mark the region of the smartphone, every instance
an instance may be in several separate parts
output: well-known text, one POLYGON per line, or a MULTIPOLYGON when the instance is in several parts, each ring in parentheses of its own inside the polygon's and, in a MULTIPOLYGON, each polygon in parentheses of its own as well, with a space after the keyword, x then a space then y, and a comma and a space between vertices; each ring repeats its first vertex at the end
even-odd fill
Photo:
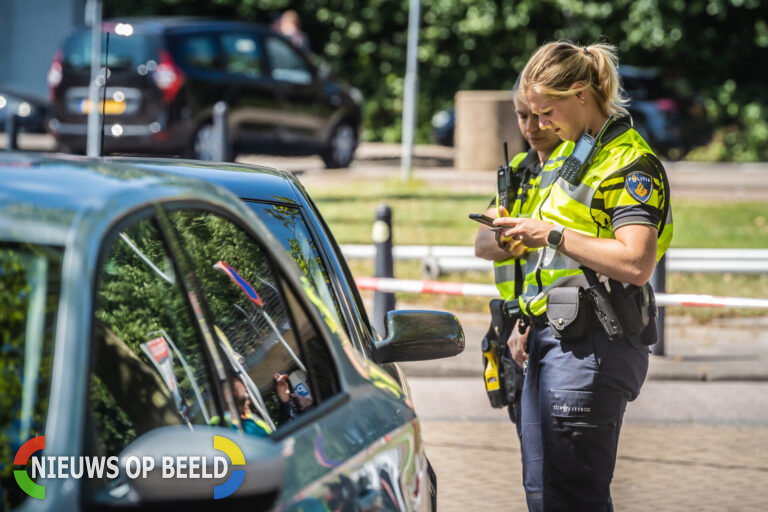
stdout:
POLYGON ((499 228, 503 226, 497 226, 493 224, 494 219, 491 218, 483 214, 475 213, 470 213, 469 218, 480 223, 493 228, 499 228))

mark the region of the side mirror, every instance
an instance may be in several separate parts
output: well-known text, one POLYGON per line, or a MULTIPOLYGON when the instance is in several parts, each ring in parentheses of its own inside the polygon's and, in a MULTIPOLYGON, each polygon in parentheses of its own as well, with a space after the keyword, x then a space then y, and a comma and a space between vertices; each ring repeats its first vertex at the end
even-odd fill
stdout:
POLYGON ((387 318, 387 339, 374 343, 373 352, 374 360, 380 364, 392 362, 427 360, 454 356, 462 352, 465 346, 465 339, 463 330, 459 321, 455 315, 446 312, 428 311, 389 311, 387 318))
POLYGON ((213 504, 215 499, 223 497, 236 502, 245 500, 258 510, 271 509, 280 491, 286 462, 279 445, 269 438, 251 437, 222 427, 194 426, 194 431, 185 425, 162 427, 143 434, 125 448, 118 457, 119 475, 96 500, 104 504, 123 505, 136 504, 174 507, 182 503, 207 506, 213 504), (141 464, 141 473, 136 477, 137 459, 141 464))

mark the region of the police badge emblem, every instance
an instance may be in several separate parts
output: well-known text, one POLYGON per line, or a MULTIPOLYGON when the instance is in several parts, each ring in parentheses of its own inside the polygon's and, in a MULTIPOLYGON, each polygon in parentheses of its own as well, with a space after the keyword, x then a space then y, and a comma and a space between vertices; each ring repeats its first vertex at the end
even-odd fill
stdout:
POLYGON ((642 172, 632 172, 626 176, 625 183, 625 188, 627 191, 633 198, 642 203, 646 203, 651 197, 653 190, 653 180, 649 175, 642 172))

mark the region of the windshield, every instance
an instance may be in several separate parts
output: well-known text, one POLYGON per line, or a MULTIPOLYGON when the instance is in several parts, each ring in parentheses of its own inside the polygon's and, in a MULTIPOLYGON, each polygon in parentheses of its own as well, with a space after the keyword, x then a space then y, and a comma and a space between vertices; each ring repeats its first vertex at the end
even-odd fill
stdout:
POLYGON ((2 326, 2 341, 0 345, 0 500, 0 509, 10 509, 21 503, 27 496, 15 481, 13 460, 15 454, 23 444, 32 438, 43 435, 48 404, 56 314, 58 305, 61 276, 62 249, 28 244, 16 244, 0 243, 0 322, 2 326))

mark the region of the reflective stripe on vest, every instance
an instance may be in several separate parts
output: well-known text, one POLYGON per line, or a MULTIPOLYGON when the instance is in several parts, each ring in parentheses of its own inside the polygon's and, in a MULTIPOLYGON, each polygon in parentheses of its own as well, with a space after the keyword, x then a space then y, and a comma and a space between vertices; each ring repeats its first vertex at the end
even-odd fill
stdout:
MULTIPOLYGON (((573 142, 563 142, 555 150, 537 175, 532 177, 529 181, 525 200, 519 201, 523 189, 522 184, 510 199, 510 217, 531 214, 543 196, 543 190, 554 182, 557 175, 557 171, 572 150, 573 142)), ((494 273, 495 283, 502 299, 511 300, 515 298, 515 258, 510 258, 500 262, 494 262, 494 273)), ((516 172, 528 153, 524 152, 516 155, 509 163, 510 168, 516 172)), ((500 202, 497 195, 497 207, 500 202)))
MULTIPOLYGON (((535 210, 534 217, 560 225, 588 236, 600 238, 615 238, 610 213, 611 209, 641 204, 625 192, 624 171, 633 173, 637 165, 642 165, 641 171, 652 179, 653 189, 644 203, 663 209, 670 198, 662 178, 664 171, 651 149, 634 129, 629 129, 608 142, 597 152, 580 185, 574 186, 558 178, 547 188, 542 200, 535 210)), ((587 286, 586 281, 577 261, 557 251, 546 265, 537 266, 539 259, 545 260, 544 247, 529 256, 525 270, 526 275, 519 306, 527 313, 538 316, 545 312, 547 294, 552 288, 562 286, 587 286)), ((663 230, 657 242, 657 262, 668 248, 673 232, 671 209, 666 206, 667 214, 656 227, 663 230)))

